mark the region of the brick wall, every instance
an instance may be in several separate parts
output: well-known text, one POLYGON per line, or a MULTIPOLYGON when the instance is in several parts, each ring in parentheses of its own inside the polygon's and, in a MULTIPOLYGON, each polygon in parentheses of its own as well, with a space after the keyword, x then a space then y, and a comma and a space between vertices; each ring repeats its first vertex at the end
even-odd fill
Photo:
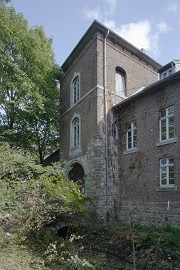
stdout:
MULTIPOLYGON (((151 154, 144 155, 144 151, 150 154, 151 150, 148 145, 152 146, 152 141, 149 139, 146 143, 146 148, 143 149, 144 138, 142 133, 144 130, 144 124, 147 128, 147 134, 153 134, 154 137, 157 130, 157 123, 153 125, 151 133, 148 129, 150 127, 149 123, 154 115, 153 109, 159 110, 158 104, 163 100, 160 94, 158 103, 150 94, 148 98, 144 96, 123 106, 118 108, 116 112, 112 114, 111 109, 115 102, 122 101, 122 98, 114 98, 115 80, 115 73, 116 67, 120 67, 124 69, 126 73, 126 77, 127 95, 129 96, 136 92, 140 87, 145 86, 157 80, 157 71, 149 64, 136 55, 127 50, 116 43, 111 39, 107 38, 107 86, 108 124, 109 137, 108 144, 109 163, 108 174, 108 179, 106 179, 105 152, 105 130, 104 107, 104 67, 103 62, 104 52, 103 48, 104 44, 104 38, 102 34, 97 32, 90 38, 86 44, 64 71, 65 75, 61 83, 61 117, 60 152, 61 160, 66 160, 70 165, 74 162, 79 162, 86 170, 85 181, 86 193, 94 198, 94 206, 99 216, 105 217, 109 212, 110 218, 120 218, 125 212, 121 206, 126 200, 130 200, 133 193, 133 199, 141 199, 143 191, 146 195, 146 198, 151 197, 152 189, 149 187, 158 182, 157 173, 154 177, 150 177, 152 184, 145 180, 149 176, 147 171, 144 169, 147 163, 147 168, 151 173, 151 166, 154 166, 154 171, 159 169, 154 165, 155 161, 151 154), (139 125, 138 138, 139 148, 136 154, 124 155, 124 135, 123 131, 127 120, 137 116, 139 125), (81 148, 79 152, 74 152, 70 151, 70 124, 71 120, 75 114, 81 115, 81 148), (80 75, 80 94, 81 98, 77 104, 71 107, 70 96, 70 87, 74 74, 78 72, 80 75), (117 118, 119 125, 119 139, 115 142, 110 134, 112 121, 117 118), (146 112, 141 112, 146 108, 146 112)), ((157 199, 160 193, 154 191, 153 196, 152 203, 157 199)), ((159 146, 159 155, 160 157, 161 149, 159 146)), ((159 117, 157 112, 156 117, 159 117)))
POLYGON ((120 202, 123 206, 120 210, 124 212, 124 202, 133 202, 132 205, 136 202, 138 219, 142 219, 146 212, 153 220, 155 216, 152 215, 152 208, 155 213, 157 207, 159 214, 160 208, 162 212, 158 219, 162 221, 165 209, 169 200, 173 206, 176 206, 171 217, 173 224, 179 215, 180 207, 180 157, 179 153, 180 145, 179 141, 180 131, 179 121, 180 117, 180 101, 178 97, 180 94, 180 81, 174 81, 174 82, 166 86, 154 89, 145 94, 124 103, 125 105, 117 106, 114 112, 116 118, 118 122, 119 132, 119 147, 118 152, 119 162, 119 194, 120 202), (165 145, 159 145, 159 111, 174 104, 175 115, 174 118, 176 142, 165 145), (165 190, 159 189, 160 183, 160 176, 159 159, 169 157, 174 157, 175 171, 175 185, 177 185, 177 190, 165 190), (126 123, 136 120, 137 126, 137 151, 132 153, 126 153, 126 123), (146 210, 148 206, 149 204, 149 210, 146 210), (143 209, 143 205, 145 205, 144 211, 143 209), (162 210, 161 205, 163 205, 162 210))

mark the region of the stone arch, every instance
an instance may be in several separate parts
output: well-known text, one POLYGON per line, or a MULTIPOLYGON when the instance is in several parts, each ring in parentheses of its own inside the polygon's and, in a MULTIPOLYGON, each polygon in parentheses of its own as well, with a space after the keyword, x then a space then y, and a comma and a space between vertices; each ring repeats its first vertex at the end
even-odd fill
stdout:
POLYGON ((68 178, 73 181, 76 182, 78 182, 80 184, 81 190, 84 194, 85 186, 85 174, 83 166, 78 162, 75 162, 70 165, 70 169, 68 174, 68 178))

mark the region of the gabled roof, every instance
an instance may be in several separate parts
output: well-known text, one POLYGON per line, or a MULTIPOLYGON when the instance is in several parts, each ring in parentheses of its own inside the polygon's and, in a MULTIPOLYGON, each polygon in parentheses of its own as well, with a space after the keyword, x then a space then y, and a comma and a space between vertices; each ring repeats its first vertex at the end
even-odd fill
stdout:
POLYGON ((180 64, 180 60, 174 60, 165 65, 159 68, 158 72, 161 73, 166 70, 173 67, 177 64, 180 64))
POLYGON ((161 65, 146 54, 124 39, 118 35, 96 20, 90 25, 90 26, 78 43, 65 61, 62 65, 62 68, 64 72, 72 62, 83 48, 85 45, 96 32, 99 32, 105 36, 106 36, 108 29, 109 33, 108 38, 112 39, 115 42, 123 48, 124 48, 133 54, 138 56, 141 59, 148 63, 156 69, 160 69, 161 65))

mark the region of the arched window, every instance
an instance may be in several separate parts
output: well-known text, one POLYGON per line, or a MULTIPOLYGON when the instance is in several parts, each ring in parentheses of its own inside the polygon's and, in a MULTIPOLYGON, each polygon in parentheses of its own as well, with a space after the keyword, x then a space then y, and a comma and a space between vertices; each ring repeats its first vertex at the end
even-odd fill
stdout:
POLYGON ((72 145, 74 147, 78 147, 80 142, 80 127, 79 118, 77 117, 75 117, 72 122, 72 132, 73 130, 72 145))
POLYGON ((124 97, 125 99, 126 95, 126 74, 125 70, 119 67, 117 67, 116 70, 115 78, 116 80, 115 91, 116 95, 121 96, 119 97, 124 97))
POLYGON ((80 97, 80 91, 79 87, 80 89, 79 80, 79 76, 77 76, 73 79, 72 84, 72 92, 73 96, 72 94, 73 98, 73 104, 76 104, 80 97))
POLYGON ((113 122, 111 128, 111 134, 114 140, 116 140, 118 137, 117 127, 115 122, 113 122))

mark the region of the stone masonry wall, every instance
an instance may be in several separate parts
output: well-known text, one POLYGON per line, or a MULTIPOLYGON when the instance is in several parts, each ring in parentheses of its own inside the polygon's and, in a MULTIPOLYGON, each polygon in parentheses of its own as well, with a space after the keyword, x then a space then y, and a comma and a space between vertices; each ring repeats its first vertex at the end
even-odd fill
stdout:
POLYGON ((120 220, 125 223, 132 221, 142 224, 147 225, 159 226, 166 225, 174 226, 175 227, 180 228, 180 203, 172 202, 169 203, 169 210, 167 210, 168 202, 155 202, 133 201, 127 200, 122 202, 120 206, 120 210, 119 217, 120 215, 120 220))

